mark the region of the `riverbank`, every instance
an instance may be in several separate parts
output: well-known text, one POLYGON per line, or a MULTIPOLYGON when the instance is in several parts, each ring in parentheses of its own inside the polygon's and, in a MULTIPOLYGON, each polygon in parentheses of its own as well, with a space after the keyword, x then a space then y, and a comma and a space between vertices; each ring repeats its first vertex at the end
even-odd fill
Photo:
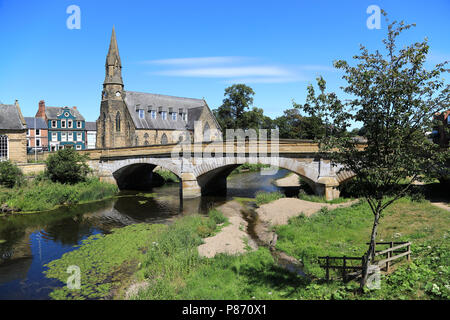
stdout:
POLYGON ((51 210, 63 205, 70 204, 78 204, 105 199, 114 196, 118 191, 117 185, 101 182, 96 178, 90 178, 87 181, 71 185, 58 183, 45 179, 28 181, 20 186, 9 189, 9 188, 0 187, 0 205, 9 213, 28 213, 51 210))
MULTIPOLYGON (((239 255, 219 250, 214 254, 201 254, 200 248, 212 238, 220 239, 220 231, 225 232, 229 226, 214 222, 216 226, 215 232, 204 232, 204 226, 211 225, 210 218, 190 214, 178 219, 170 226, 151 226, 143 224, 129 230, 122 228, 112 234, 125 230, 114 238, 110 235, 102 236, 97 240, 91 242, 53 262, 50 271, 57 266, 61 280, 67 277, 65 271, 69 263, 82 263, 83 269, 97 275, 99 266, 105 266, 102 272, 109 278, 124 268, 126 277, 118 280, 97 298, 162 299, 406 299, 436 299, 449 297, 449 269, 444 267, 449 264, 448 226, 450 218, 447 212, 432 205, 427 201, 415 202, 408 199, 402 199, 388 209, 380 225, 379 238, 385 241, 412 241, 412 262, 400 261, 394 265, 390 274, 382 274, 380 290, 369 291, 362 295, 357 294, 358 283, 354 282, 344 284, 340 281, 322 282, 323 270, 317 266, 317 256, 328 255, 360 255, 364 252, 372 221, 372 217, 366 203, 354 203, 344 208, 321 209, 315 214, 302 213, 294 207, 292 216, 286 225, 273 226, 277 210, 273 210, 273 219, 267 220, 278 235, 276 248, 301 261, 308 276, 301 277, 279 266, 267 247, 252 248, 243 234, 234 238, 240 240, 239 255), (111 259, 103 248, 108 242, 115 243, 117 252, 110 254, 122 256, 128 251, 121 249, 120 244, 127 242, 129 237, 140 239, 134 246, 140 253, 132 259, 126 257, 110 267, 105 260, 111 259), (76 252, 84 248, 91 253, 80 259, 76 252), (161 228, 156 231, 147 232, 145 228, 161 228), (97 242, 103 238, 106 243, 97 242)), ((237 229, 245 232, 245 225, 239 221, 237 229)), ((229 210, 238 210, 239 206, 232 204, 229 210)), ((55 298, 69 298, 61 294, 54 294, 55 298)), ((222 248, 226 246, 227 240, 222 242, 222 248)), ((227 216, 228 223, 234 224, 227 216)))

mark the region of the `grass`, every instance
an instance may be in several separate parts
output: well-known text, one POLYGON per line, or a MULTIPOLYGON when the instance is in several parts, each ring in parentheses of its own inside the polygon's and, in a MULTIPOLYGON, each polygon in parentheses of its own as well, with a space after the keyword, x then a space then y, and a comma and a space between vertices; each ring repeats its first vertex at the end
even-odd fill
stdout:
MULTIPOLYGON (((265 299, 450 299, 450 254, 449 235, 450 217, 447 211, 435 207, 426 201, 416 202, 403 198, 388 209, 380 224, 378 240, 391 241, 412 241, 412 263, 403 259, 393 265, 393 273, 381 276, 381 290, 368 291, 361 295, 357 293, 358 283, 352 282, 345 284, 339 281, 324 282, 321 278, 324 272, 317 265, 316 257, 324 255, 342 255, 359 256, 365 251, 372 221, 372 216, 367 205, 363 202, 331 211, 324 210, 315 216, 307 217, 301 215, 290 220, 288 225, 275 227, 278 234, 277 248, 303 261, 305 268, 310 277, 297 276, 279 267, 268 249, 262 247, 255 251, 233 256, 221 254, 213 258, 203 258, 198 255, 197 246, 201 244, 203 235, 199 226, 215 226, 216 233, 223 218, 218 212, 211 212, 207 218, 197 215, 184 216, 169 226, 150 226, 142 224, 124 231, 118 230, 111 235, 101 236, 98 240, 90 241, 80 249, 64 255, 60 262, 51 262, 50 274, 66 280, 65 268, 70 264, 82 264, 82 270, 90 270, 86 276, 90 283, 100 283, 99 287, 87 284, 81 295, 71 298, 92 297, 105 297, 112 292, 117 292, 129 282, 118 277, 118 272, 138 269, 132 277, 138 281, 145 281, 149 285, 137 293, 134 299, 234 299, 238 300, 265 299), (105 279, 113 279, 118 279, 110 285, 105 279), (76 254, 87 246, 86 252, 76 254), (53 273, 52 268, 57 268, 58 272, 53 273)), ((64 288, 53 294, 53 298, 64 298, 66 294, 72 294, 64 288)))
POLYGON ((155 170, 154 172, 162 177, 166 183, 172 183, 179 182, 179 178, 172 172, 168 170, 155 170))
POLYGON ((241 165, 232 171, 230 175, 238 174, 244 172, 256 172, 260 171, 264 168, 269 168, 270 166, 271 165, 262 164, 258 163, 256 164, 246 163, 241 165))
POLYGON ((50 210, 55 208, 60 205, 69 204, 76 204, 108 198, 116 194, 118 191, 117 185, 101 182, 96 178, 91 178, 84 182, 79 183, 72 185, 53 182, 46 179, 27 181, 24 185, 10 189, 4 188, 0 188, 0 203, 5 203, 16 211, 29 212, 50 210))
POLYGON ((108 298, 112 295, 118 297, 123 295, 127 285, 133 279, 142 279, 142 277, 167 277, 170 281, 172 275, 178 276, 192 269, 201 258, 198 255, 196 247, 202 243, 202 237, 209 236, 220 230, 220 225, 225 225, 227 220, 222 213, 216 210, 210 210, 208 217, 197 215, 191 215, 183 217, 170 226, 155 224, 137 224, 114 230, 110 235, 94 235, 85 240, 78 250, 72 251, 63 255, 60 259, 52 261, 47 266, 46 276, 65 282, 69 276, 66 272, 68 266, 75 265, 81 269, 81 290, 69 290, 66 286, 54 290, 51 294, 52 299, 99 299, 108 298))
POLYGON ((331 200, 327 200, 326 201, 325 196, 312 195, 299 193, 298 197, 299 199, 307 201, 322 203, 334 204, 343 203, 351 200, 355 200, 352 198, 346 198, 342 197, 335 199, 331 200))
POLYGON ((258 192, 255 197, 255 201, 258 206, 269 203, 278 199, 283 198, 285 197, 283 193, 276 191, 278 192, 269 192, 271 193, 265 192, 258 192))

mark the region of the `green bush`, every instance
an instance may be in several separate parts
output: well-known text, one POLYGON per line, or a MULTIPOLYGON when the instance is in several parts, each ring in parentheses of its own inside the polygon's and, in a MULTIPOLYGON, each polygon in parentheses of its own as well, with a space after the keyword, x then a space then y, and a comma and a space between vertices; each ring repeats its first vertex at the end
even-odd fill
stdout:
POLYGON ((50 155, 46 161, 47 171, 46 171, 49 178, 54 182, 66 183, 73 184, 80 182, 86 181, 87 174, 91 171, 86 162, 88 158, 87 155, 82 155, 78 153, 72 149, 62 149, 57 152, 50 155))
POLYGON ((211 220, 214 221, 215 224, 219 224, 224 223, 228 220, 227 219, 220 211, 216 209, 211 209, 208 214, 211 220))
POLYGON ((285 197, 283 193, 276 191, 278 192, 273 192, 269 193, 265 192, 258 192, 256 195, 255 200, 257 205, 259 206, 285 197))
POLYGON ((0 162, 0 185, 2 185, 8 188, 13 188, 16 184, 19 185, 23 182, 23 174, 21 170, 16 165, 9 161, 4 161, 0 162))

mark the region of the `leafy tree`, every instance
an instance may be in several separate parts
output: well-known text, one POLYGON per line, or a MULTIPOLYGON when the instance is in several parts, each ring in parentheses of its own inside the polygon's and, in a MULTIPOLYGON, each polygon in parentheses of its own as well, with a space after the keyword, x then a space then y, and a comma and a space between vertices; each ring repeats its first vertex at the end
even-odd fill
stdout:
POLYGON ((243 84, 235 84, 225 89, 224 98, 222 105, 218 109, 214 110, 214 113, 225 134, 225 129, 241 129, 245 130, 250 129, 254 129, 257 131, 262 128, 267 129, 275 128, 271 118, 264 115, 263 109, 251 106, 253 105, 253 100, 254 92, 252 88, 243 84))
POLYGON ((414 26, 394 21, 388 27, 387 37, 383 41, 385 52, 376 51, 372 54, 362 45, 358 55, 354 56, 355 66, 349 65, 346 61, 340 60, 334 63, 335 67, 344 71, 343 79, 348 83, 342 89, 352 98, 342 103, 334 93, 326 93, 326 81, 321 76, 317 80, 319 91, 317 95, 313 86, 309 85, 306 104, 300 107, 307 113, 321 118, 325 116, 331 125, 338 130, 342 131, 347 129, 354 120, 362 123, 365 130, 366 145, 362 146, 348 135, 326 135, 321 141, 321 149, 333 162, 342 164, 345 170, 353 171, 356 175, 354 182, 370 206, 374 218, 369 247, 365 255, 361 284, 361 289, 365 286, 368 276, 368 268, 373 259, 378 225, 385 209, 400 197, 404 196, 414 181, 420 180, 437 166, 442 166, 448 154, 448 150, 441 151, 438 146, 427 139, 425 133, 430 131, 433 113, 442 108, 448 108, 450 99, 450 85, 446 85, 440 75, 450 71, 444 68, 447 62, 436 65, 432 70, 426 70, 424 66, 429 48, 428 39, 397 49, 398 36, 404 31, 414 26))
POLYGON ((324 135, 325 131, 325 126, 321 119, 317 117, 306 117, 302 116, 299 109, 294 102, 294 108, 285 110, 283 116, 279 117, 274 120, 275 123, 279 129, 279 134, 280 138, 291 139, 319 139, 324 135))
POLYGON ((86 181, 87 175, 91 170, 87 164, 88 156, 86 155, 82 155, 74 150, 72 149, 62 149, 55 153, 49 155, 48 159, 46 160, 47 172, 46 170, 48 176, 52 181, 56 182, 74 184, 79 182, 86 181))
POLYGON ((9 161, 1 161, 0 164, 0 185, 2 185, 8 188, 13 188, 16 184, 20 184, 23 180, 23 175, 22 171, 18 168, 18 166, 14 164, 8 160, 9 161))

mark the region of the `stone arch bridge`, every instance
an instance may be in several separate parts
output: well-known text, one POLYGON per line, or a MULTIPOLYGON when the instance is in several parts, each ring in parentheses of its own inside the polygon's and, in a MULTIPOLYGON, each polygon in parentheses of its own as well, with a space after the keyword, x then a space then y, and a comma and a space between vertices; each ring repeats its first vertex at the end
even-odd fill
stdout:
POLYGON ((155 184, 153 173, 154 168, 158 166, 172 172, 180 178, 180 195, 184 198, 193 198, 220 191, 226 190, 227 176, 237 167, 245 163, 257 163, 271 165, 267 170, 263 170, 261 174, 271 174, 271 170, 282 168, 289 170, 299 175, 312 187, 316 194, 325 196, 328 201, 339 197, 338 186, 353 176, 351 172, 339 171, 341 166, 319 157, 319 151, 317 143, 303 140, 280 140, 275 143, 267 142, 234 142, 229 144, 218 142, 211 142, 192 144, 175 144, 144 146, 121 148, 84 150, 78 152, 89 154, 89 165, 100 180, 116 183, 120 189, 144 189, 149 188, 155 184))

